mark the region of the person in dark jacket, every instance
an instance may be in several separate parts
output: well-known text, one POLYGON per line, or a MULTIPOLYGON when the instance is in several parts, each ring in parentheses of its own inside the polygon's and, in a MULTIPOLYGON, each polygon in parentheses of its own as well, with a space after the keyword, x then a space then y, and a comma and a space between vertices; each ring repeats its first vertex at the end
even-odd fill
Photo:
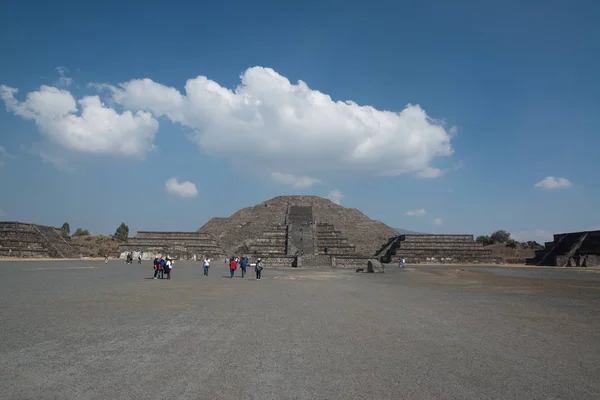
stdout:
POLYGON ((158 268, 159 260, 156 256, 153 262, 154 268, 154 275, 153 279, 157 279, 158 272, 159 272, 158 268))
POLYGON ((241 267, 242 278, 244 278, 246 274, 246 270, 248 261, 246 257, 242 257, 240 261, 240 269, 241 267))

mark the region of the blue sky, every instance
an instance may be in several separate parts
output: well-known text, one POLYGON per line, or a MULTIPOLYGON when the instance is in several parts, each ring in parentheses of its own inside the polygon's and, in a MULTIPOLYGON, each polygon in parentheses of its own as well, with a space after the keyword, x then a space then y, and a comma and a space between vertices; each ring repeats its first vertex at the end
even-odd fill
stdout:
POLYGON ((151 3, 103 2, 89 5, 78 2, 4 2, 0 16, 0 79, 2 102, 0 113, 0 211, 0 218, 60 226, 64 220, 95 233, 112 233, 122 220, 133 230, 195 230, 213 216, 225 216, 278 195, 305 194, 328 196, 395 227, 426 232, 481 234, 504 228, 519 239, 548 240, 550 233, 600 228, 600 185, 598 181, 600 137, 600 3, 592 1, 549 1, 373 2, 323 1, 186 2, 151 3))

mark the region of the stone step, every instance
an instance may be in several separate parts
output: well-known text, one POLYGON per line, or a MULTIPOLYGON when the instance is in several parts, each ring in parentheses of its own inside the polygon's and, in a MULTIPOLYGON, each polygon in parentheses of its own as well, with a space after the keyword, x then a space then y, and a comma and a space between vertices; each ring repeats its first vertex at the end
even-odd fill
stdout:
POLYGON ((416 249, 456 249, 461 250, 472 249, 476 250, 483 249, 483 247, 481 244, 473 243, 446 243, 416 242, 403 242, 398 249, 403 249, 407 250, 416 249))
POLYGON ((34 249, 20 248, 14 249, 4 248, 0 248, 0 257, 6 257, 31 258, 49 258, 48 251, 45 249, 34 249))
POLYGON ((270 237, 278 238, 282 238, 280 237, 286 238, 287 234, 287 231, 282 231, 284 230, 280 231, 267 231, 262 234, 263 238, 272 238, 270 237))
POLYGON ((356 251, 355 247, 351 246, 353 247, 338 247, 328 248, 328 252, 326 253, 325 253, 323 248, 319 248, 317 251, 317 254, 337 255, 344 254, 354 254, 356 251))
POLYGON ((213 239, 210 235, 205 233, 191 232, 171 232, 149 231, 138 231, 136 237, 136 238, 143 239, 141 238, 148 239, 189 239, 193 240, 198 239, 205 239, 209 240, 213 239))
POLYGON ((43 243, 35 242, 12 241, 5 241, 7 242, 2 242, 2 246, 0 246, 0 249, 25 249, 39 251, 48 251, 47 247, 42 244, 43 243))
POLYGON ((405 239, 401 242, 412 242, 414 241, 421 242, 425 241, 430 242, 474 242, 473 235, 408 235, 403 235, 405 239))
POLYGON ((317 238, 317 242, 319 246, 325 246, 329 245, 333 246, 338 245, 349 245, 348 240, 347 238, 317 238))
POLYGON ((0 234, 0 240, 4 241, 5 240, 21 239, 26 240, 39 241, 39 233, 32 231, 2 231, 0 234))
POLYGON ((287 240, 285 236, 281 238, 263 238, 253 239, 252 238, 248 245, 259 244, 272 244, 285 245, 287 240))
POLYGON ((461 252, 446 251, 442 252, 430 251, 411 251, 407 252, 397 252, 393 257, 407 258, 414 257, 433 257, 438 258, 445 257, 480 257, 491 256, 491 251, 487 251, 475 252, 471 251, 461 252))

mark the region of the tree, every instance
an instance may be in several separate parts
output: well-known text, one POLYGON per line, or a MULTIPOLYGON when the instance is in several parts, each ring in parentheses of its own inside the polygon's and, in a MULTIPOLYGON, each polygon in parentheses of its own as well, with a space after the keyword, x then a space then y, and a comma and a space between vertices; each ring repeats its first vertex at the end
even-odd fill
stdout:
POLYGON ((61 229, 67 236, 70 235, 70 226, 68 222, 66 222, 62 225, 61 229))
POLYGON ((492 239, 489 236, 485 235, 481 235, 476 238, 476 242, 480 243, 484 246, 490 245, 494 243, 492 239))
POLYGON ((78 228, 73 235, 74 236, 76 237, 81 236, 89 236, 90 234, 88 230, 84 230, 80 228, 78 228))
POLYGON ((117 229, 114 236, 117 239, 121 241, 127 241, 129 233, 129 229, 127 225, 125 223, 121 223, 119 227, 117 229))
POLYGON ((510 233, 507 232, 503 230, 498 230, 494 232, 493 232, 490 237, 494 243, 501 243, 503 244, 507 242, 510 238, 510 233))
POLYGON ((507 239, 505 246, 509 248, 516 248, 519 243, 519 242, 513 239, 509 239, 508 241, 507 239))

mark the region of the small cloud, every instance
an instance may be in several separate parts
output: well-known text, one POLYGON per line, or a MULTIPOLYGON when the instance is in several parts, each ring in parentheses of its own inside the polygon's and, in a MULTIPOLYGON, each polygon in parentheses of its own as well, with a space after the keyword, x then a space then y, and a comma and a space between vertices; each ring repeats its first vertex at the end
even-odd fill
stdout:
POLYGON ((539 182, 534 185, 535 188, 548 189, 563 189, 571 187, 573 185, 567 178, 561 177, 548 176, 539 182))
POLYGON ((327 194, 326 198, 339 205, 341 202, 341 201, 345 196, 338 190, 332 190, 327 194))
POLYGON ((59 78, 55 85, 62 87, 68 88, 72 83, 72 78, 65 76, 68 71, 69 70, 65 67, 61 66, 55 68, 59 74, 59 78))
POLYGON ((271 173, 271 178, 277 183, 281 184, 290 185, 296 188, 303 189, 308 188, 316 184, 321 183, 321 180, 313 178, 306 176, 297 177, 293 175, 289 174, 285 174, 277 172, 271 173))
POLYGON ((4 166, 5 162, 5 160, 10 159, 16 157, 12 155, 4 148, 4 147, 0 145, 0 167, 4 166))
POLYGON ((167 192, 173 194, 182 198, 192 198, 198 196, 198 191, 194 183, 187 181, 179 182, 177 178, 173 177, 166 181, 165 186, 167 192))
POLYGON ((421 208, 422 209, 418 209, 407 211, 405 214, 405 215, 410 216, 422 216, 426 214, 426 213, 425 209, 421 208))
POLYGON ((433 167, 427 167, 419 172, 418 175, 419 177, 428 179, 440 177, 445 172, 441 170, 441 169, 433 167))
POLYGON ((442 226, 443 224, 443 219, 441 218, 436 218, 433 220, 433 224, 437 226, 442 226))

